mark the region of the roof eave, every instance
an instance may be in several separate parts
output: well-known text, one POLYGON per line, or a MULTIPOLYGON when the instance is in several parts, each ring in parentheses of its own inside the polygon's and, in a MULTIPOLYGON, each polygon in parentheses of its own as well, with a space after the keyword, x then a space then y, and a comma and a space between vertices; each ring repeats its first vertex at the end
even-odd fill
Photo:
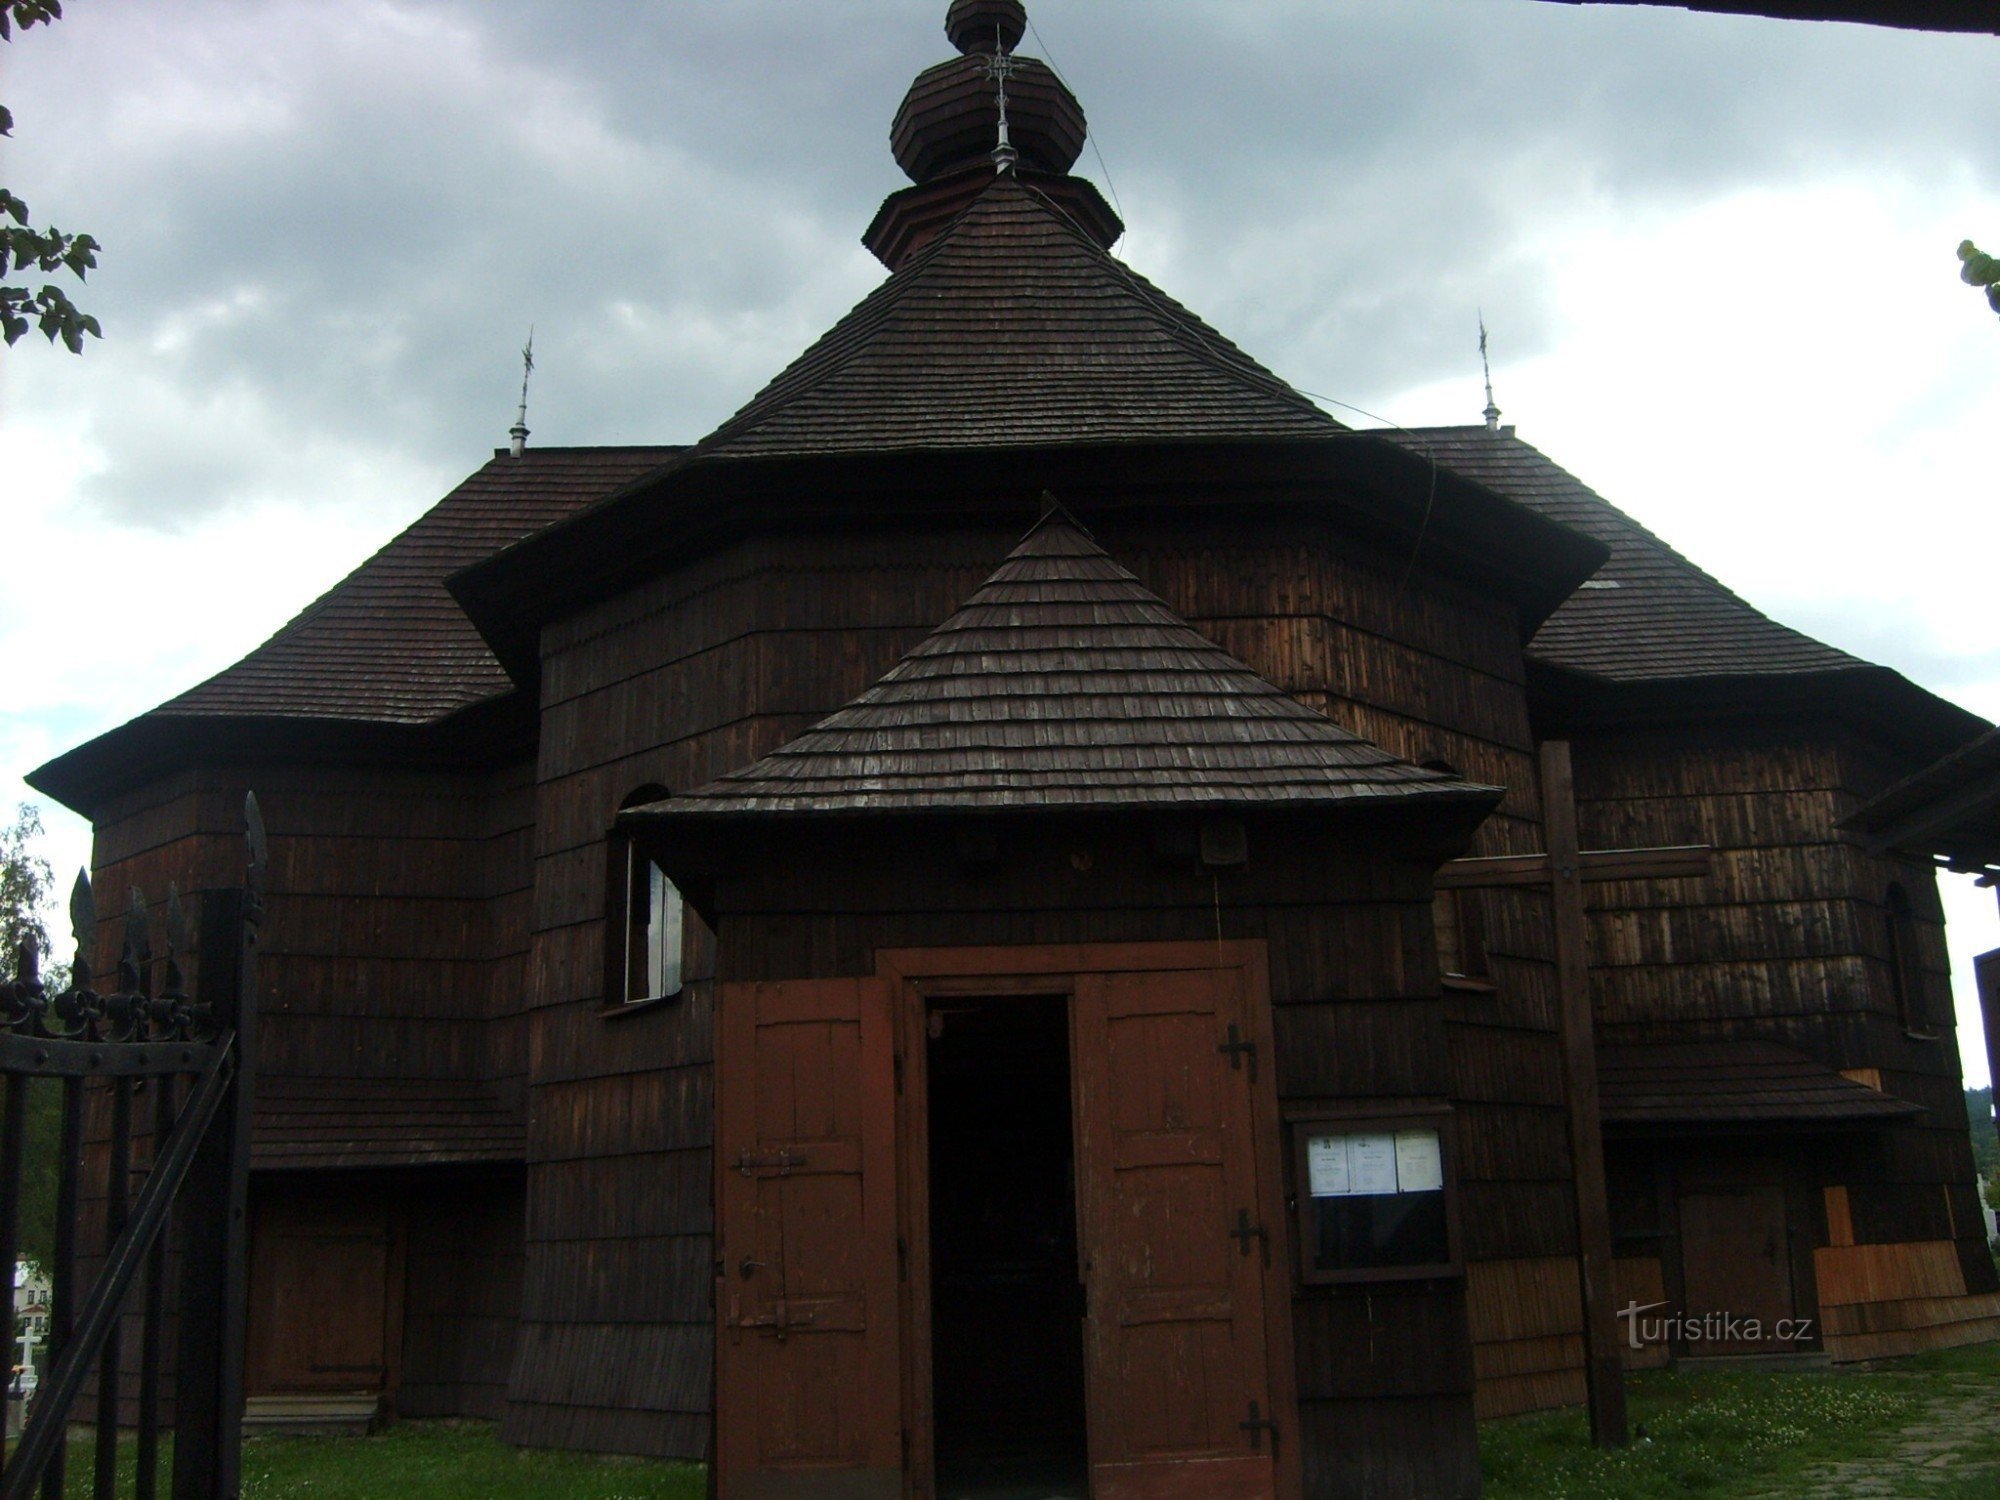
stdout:
POLYGON ((693 454, 448 578, 445 584, 516 682, 531 683, 537 669, 539 628, 612 589, 631 586, 673 564, 768 523, 878 524, 908 518, 1015 518, 1046 489, 1080 510, 1298 502, 1310 497, 1385 547, 1408 548, 1412 566, 1448 572, 1512 602, 1528 635, 1609 556, 1602 544, 1370 432, 1336 431, 1325 437, 1083 443, 1051 447, 911 449, 819 457, 700 457, 693 454), (1189 471, 1204 456, 1230 479, 1191 485, 1189 471))
POLYGON ((28 773, 26 784, 93 822, 106 802, 121 793, 198 765, 240 765, 281 760, 289 764, 371 764, 464 766, 469 752, 483 764, 528 751, 535 730, 523 694, 513 693, 477 702, 440 719, 404 722, 305 716, 148 713, 86 741, 28 773))
POLYGON ((1988 727, 1983 719, 1909 681, 1894 669, 1866 664, 1808 672, 1734 673, 1686 677, 1616 680, 1537 659, 1531 652, 1527 663, 1532 712, 1543 737, 1649 723, 1753 718, 1810 711, 1838 719, 1919 765, 1965 744, 1988 727))

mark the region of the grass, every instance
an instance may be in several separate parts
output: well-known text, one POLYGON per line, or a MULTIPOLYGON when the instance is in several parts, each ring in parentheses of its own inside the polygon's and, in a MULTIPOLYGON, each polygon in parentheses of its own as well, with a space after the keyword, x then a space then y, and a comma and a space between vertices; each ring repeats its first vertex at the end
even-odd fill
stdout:
MULTIPOLYGON (((576 1453, 512 1448, 500 1442, 493 1425, 475 1422, 409 1421, 371 1437, 260 1437, 246 1440, 243 1450, 243 1500, 701 1500, 708 1493, 701 1466, 576 1453)), ((93 1450, 88 1435, 71 1440, 65 1492, 79 1500, 91 1493, 93 1450)), ((134 1444, 122 1440, 120 1494, 130 1494, 134 1444)))
MULTIPOLYGON (((1585 1419, 1573 1411, 1487 1422, 1480 1433, 1487 1500, 1662 1500, 1666 1497, 1812 1497, 1821 1491, 1811 1471, 1846 1460, 1885 1459, 1895 1455, 1934 1399, 1954 1393, 1968 1376, 2000 1381, 2000 1345, 1988 1344, 1889 1362, 1869 1371, 1663 1371, 1638 1374, 1629 1383, 1634 1442, 1626 1450, 1602 1451, 1589 1448, 1585 1419)), ((1929 1500, 1990 1500, 1997 1488, 1994 1472, 1973 1472, 1988 1463, 2000 1464, 2000 1429, 1969 1440, 1948 1471, 1909 1474, 1909 1494, 1929 1500)))
MULTIPOLYGON (((1580 1412, 1541 1414, 1486 1423, 1480 1432, 1487 1500, 1685 1500, 1696 1497, 1815 1500, 1825 1486, 1813 1473, 1834 1462, 1892 1458, 1913 1437, 1941 1435, 1921 1423, 1933 1401, 2000 1384, 2000 1344, 1986 1344, 1893 1361, 1867 1371, 1664 1371, 1639 1374, 1629 1383, 1635 1442, 1624 1451, 1593 1450, 1580 1412)), ((263 1437, 244 1446, 244 1500, 698 1500, 707 1493, 700 1466, 507 1447, 488 1423, 411 1421, 369 1438, 263 1437)), ((1948 1465, 1900 1471, 1897 1492, 1914 1500, 1991 1500, 2000 1488, 2000 1417, 1986 1431, 1967 1434, 1948 1465)), ((68 1493, 88 1494, 92 1451, 87 1436, 71 1443, 68 1493)), ((132 1444, 121 1448, 128 1487, 132 1444)))

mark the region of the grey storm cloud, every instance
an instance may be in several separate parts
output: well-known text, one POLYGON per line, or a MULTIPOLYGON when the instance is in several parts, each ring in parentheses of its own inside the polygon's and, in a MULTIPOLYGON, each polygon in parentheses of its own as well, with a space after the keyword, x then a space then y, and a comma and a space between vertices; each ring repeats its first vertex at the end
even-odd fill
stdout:
MULTIPOLYGON (((739 0, 723 4, 187 0, 169 7, 90 6, 13 44, 7 88, 19 125, 8 173, 44 218, 95 232, 107 248, 90 300, 112 337, 86 359, 144 367, 128 398, 92 417, 107 462, 87 492, 111 519, 166 527, 267 494, 305 456, 336 474, 371 453, 446 483, 505 433, 518 377, 515 352, 532 322, 540 368, 530 424, 548 442, 688 441, 719 421, 880 278, 856 239, 881 197, 903 181, 887 154, 887 122, 913 73, 947 55, 940 0, 739 0)), ((1512 0, 1363 0, 1314 8, 1268 0, 1038 0, 1025 52, 1051 55, 1081 96, 1127 220, 1134 264, 1298 385, 1363 405, 1466 368, 1475 306, 1506 327, 1508 357, 1528 360, 1553 339, 1548 273, 1526 248, 1538 227, 1585 208, 1689 200, 1837 170, 2000 177, 2000 104, 1987 49, 1947 38, 1512 0)), ((1633 266, 1634 298, 1672 266, 1633 266)))

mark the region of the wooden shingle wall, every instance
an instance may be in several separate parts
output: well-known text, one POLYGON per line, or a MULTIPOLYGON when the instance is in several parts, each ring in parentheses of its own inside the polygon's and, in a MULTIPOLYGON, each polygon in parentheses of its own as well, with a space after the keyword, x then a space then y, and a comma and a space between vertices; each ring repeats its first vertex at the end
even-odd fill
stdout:
POLYGON ((408 1197, 402 1383, 397 1409, 404 1416, 452 1416, 498 1420, 504 1411, 521 1295, 523 1192, 518 1171, 424 1189, 408 1197))
MULTIPOLYGON (((158 903, 172 881, 185 893, 240 883, 244 869, 243 796, 254 788, 271 837, 265 920, 260 933, 260 1083, 268 1096, 253 1139, 253 1165, 259 1173, 345 1167, 333 1180, 373 1194, 412 1171, 449 1174, 464 1164, 519 1162, 524 1138, 519 978, 527 949, 529 766, 464 773, 265 765, 177 772, 99 809, 94 858, 100 917, 96 958, 100 974, 114 973, 128 892, 135 883, 158 903)), ((465 1307, 440 1302, 421 1326, 421 1338, 445 1354, 418 1401, 439 1415, 493 1413, 512 1337, 515 1299, 503 1261, 518 1254, 519 1184, 488 1178, 460 1206, 468 1223, 513 1222, 515 1244, 504 1252, 491 1237, 474 1247, 455 1232, 425 1249, 427 1275, 462 1288, 465 1307)), ((147 1161, 149 1108, 138 1109, 136 1160, 147 1161)), ((83 1244, 97 1245, 99 1205, 93 1202, 83 1244)))
MULTIPOLYGON (((699 1456, 707 1439, 708 1363, 710 1016, 706 1000, 600 1015, 606 828, 623 798, 648 783, 682 791, 767 753, 868 686, 977 587, 1034 519, 1027 506, 1004 522, 894 534, 865 530, 744 540, 562 621, 544 633, 529 1040, 533 1088, 524 1327, 506 1433, 517 1441, 699 1456)), ((1547 1277, 1570 1252, 1571 1222, 1546 918, 1531 895, 1482 896, 1498 990, 1439 1000, 1427 893, 1412 888, 1331 903, 1279 898, 1236 934, 1270 939, 1285 1089, 1298 1097, 1460 1097, 1467 1242, 1474 1260, 1536 1261, 1547 1277)), ((1478 853, 1538 850, 1541 841, 1516 628, 1503 607, 1301 516, 1103 516, 1080 513, 1107 550, 1192 624, 1281 687, 1396 754, 1515 790, 1479 835, 1478 853)), ((724 936, 722 973, 866 973, 872 944, 1034 943, 1146 933, 1158 939, 1214 936, 1206 880, 1201 900, 1171 914, 1092 910, 1006 918, 940 911, 921 887, 899 892, 911 921, 770 913, 754 946, 724 936)), ((1353 1359, 1368 1330, 1324 1309, 1301 1332, 1316 1400, 1369 1403, 1385 1437, 1416 1400, 1470 1409, 1469 1363, 1449 1393, 1353 1359)), ((1443 1303, 1417 1290, 1377 1297, 1378 1315, 1432 1321, 1443 1303)), ((1546 1337, 1503 1317, 1468 1336, 1459 1310, 1455 1347, 1546 1337)), ((805 891, 817 890, 815 871, 787 868, 805 891)))
POLYGON ((1598 1020, 1606 1041, 1717 1038, 1746 1032, 1786 1043, 1854 1079, 1926 1108, 1913 1122, 1833 1139, 1807 1153, 1816 1187, 1836 1193, 1815 1231, 1828 1347, 1838 1358, 1893 1352, 1886 1334, 1908 1330, 1908 1349, 1954 1337, 1934 1330, 1962 1324, 1965 1338, 1991 1328, 1987 1295, 2000 1290, 1986 1246, 1969 1146, 1942 924, 1933 874, 1927 867, 1869 856, 1834 825, 1897 776, 1895 760, 1836 724, 1772 720, 1579 739, 1576 761, 1584 840, 1600 846, 1706 842, 1717 847, 1714 874, 1702 881, 1609 883, 1589 888, 1598 1020), (1906 1032, 1896 998, 1887 892, 1894 881, 1911 897, 1928 1036, 1906 1032), (1950 1247, 1958 1278, 1947 1295, 1927 1270, 1940 1245, 1950 1247), (1849 1278, 1844 1246, 1877 1247, 1869 1278, 1849 1278), (1942 1317, 1936 1298, 1957 1297, 1963 1317, 1942 1317), (1922 1304, 1899 1323, 1887 1304, 1922 1304))
MULTIPOLYGON (((1267 944, 1280 1105, 1439 1102, 1450 1095, 1451 1064, 1431 936, 1427 869, 1381 856, 1381 834, 1339 841, 1268 819, 1248 820, 1249 864, 1214 874, 1193 863, 1162 866, 1146 822, 1048 818, 1001 829, 998 865, 988 873, 963 873, 936 826, 872 827, 790 834, 776 855, 723 887, 722 972, 745 979, 870 973, 878 949, 1211 941, 1259 938, 1267 944)), ((1273 1239, 1274 1296, 1290 1288, 1307 1494, 1468 1493, 1476 1480, 1473 1350, 1463 1285, 1456 1279, 1305 1289, 1292 1285, 1295 1260, 1290 1223, 1273 1239)))

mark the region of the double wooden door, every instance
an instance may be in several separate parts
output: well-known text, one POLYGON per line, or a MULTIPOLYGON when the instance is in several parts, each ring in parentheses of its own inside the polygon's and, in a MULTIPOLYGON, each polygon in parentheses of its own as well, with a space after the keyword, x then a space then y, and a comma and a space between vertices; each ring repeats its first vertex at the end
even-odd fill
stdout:
MULTIPOLYGON (((928 1368, 923 1223, 910 1204, 911 1164, 923 1162, 921 1099, 905 1098, 898 1039, 921 1021, 921 986, 903 977, 724 985, 720 1000, 717 1073, 717 1470, 723 1500, 881 1500, 928 1493, 925 1395, 911 1376, 928 1368)), ((1272 1334, 1282 1323, 1283 1214, 1272 1178, 1276 1150, 1260 1152, 1269 1057, 1260 1073, 1246 967, 1192 965, 1051 975, 1070 995, 1077 1187, 1092 1497, 1100 1500, 1262 1500, 1279 1492, 1277 1413, 1287 1405, 1289 1351, 1272 1334)))

